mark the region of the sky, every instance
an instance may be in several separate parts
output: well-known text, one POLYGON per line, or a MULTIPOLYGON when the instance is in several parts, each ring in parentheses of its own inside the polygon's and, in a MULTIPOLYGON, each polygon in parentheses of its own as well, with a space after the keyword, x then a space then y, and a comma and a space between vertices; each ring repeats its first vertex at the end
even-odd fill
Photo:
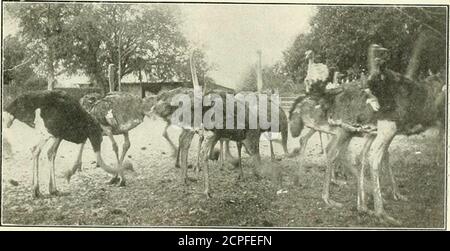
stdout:
POLYGON ((186 19, 183 29, 187 37, 196 46, 203 49, 206 53, 208 62, 214 64, 216 70, 210 72, 210 76, 219 84, 231 87, 235 87, 242 78, 243 73, 252 65, 256 63, 258 49, 262 50, 262 65, 270 65, 282 59, 282 52, 292 44, 297 35, 307 31, 309 27, 309 20, 315 12, 315 8, 311 6, 253 5, 206 5, 184 5, 180 7, 186 19))
MULTIPOLYGON (((256 50, 262 50, 262 65, 270 65, 282 59, 282 52, 292 44, 297 35, 307 31, 309 27, 309 20, 315 12, 315 7, 304 5, 249 5, 229 4, 225 5, 213 4, 176 4, 182 14, 184 21, 181 28, 188 40, 196 47, 205 51, 208 63, 213 64, 215 69, 208 74, 219 84, 234 88, 242 79, 243 74, 251 65, 256 63, 257 57, 256 50)), ((4 16, 4 36, 17 32, 17 22, 9 17, 4 16)), ((81 79, 64 78, 63 82, 80 82, 81 79)))

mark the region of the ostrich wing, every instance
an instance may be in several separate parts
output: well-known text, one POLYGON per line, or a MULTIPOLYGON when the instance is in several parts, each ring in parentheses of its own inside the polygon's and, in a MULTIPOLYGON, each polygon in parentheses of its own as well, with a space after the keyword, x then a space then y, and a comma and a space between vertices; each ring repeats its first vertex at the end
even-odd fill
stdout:
POLYGON ((109 94, 102 99, 96 102, 90 113, 99 121, 101 125, 112 127, 113 131, 118 133, 122 132, 126 132, 134 128, 138 125, 143 122, 144 114, 142 108, 142 100, 138 97, 128 93, 118 92, 114 92, 109 94))

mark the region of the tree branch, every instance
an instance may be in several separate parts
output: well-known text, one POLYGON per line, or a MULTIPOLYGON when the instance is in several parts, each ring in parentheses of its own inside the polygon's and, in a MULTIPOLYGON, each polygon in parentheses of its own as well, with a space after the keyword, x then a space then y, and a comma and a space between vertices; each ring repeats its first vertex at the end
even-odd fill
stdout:
POLYGON ((16 70, 16 69, 29 63, 30 63, 33 58, 34 57, 30 57, 30 58, 24 61, 18 65, 15 66, 9 69, 5 69, 4 71, 11 71, 16 70))

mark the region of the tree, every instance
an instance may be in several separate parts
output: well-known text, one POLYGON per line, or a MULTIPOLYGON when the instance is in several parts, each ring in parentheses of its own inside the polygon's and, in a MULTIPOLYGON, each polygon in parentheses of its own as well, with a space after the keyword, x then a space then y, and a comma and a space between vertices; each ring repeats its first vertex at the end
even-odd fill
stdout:
MULTIPOLYGON (((114 64, 117 70, 115 79, 120 83, 121 78, 130 74, 134 74, 142 79, 144 75, 150 81, 164 81, 178 79, 190 79, 190 73, 188 64, 189 44, 180 30, 181 18, 177 9, 171 6, 161 5, 109 4, 32 4, 24 5, 11 5, 8 9, 20 22, 21 31, 20 35, 27 43, 37 66, 42 62, 47 63, 41 68, 49 77, 49 83, 53 83, 54 76, 63 72, 70 74, 77 74, 82 73, 88 76, 95 85, 108 91, 107 70, 109 64, 114 64)), ((200 56, 196 59, 199 76, 203 76, 208 68, 206 64, 202 53, 196 53, 200 56)))
MULTIPOLYGON (((106 70, 109 64, 115 64, 118 72, 115 79, 119 80, 132 73, 142 79, 144 75, 148 81, 160 82, 175 79, 190 79, 189 65, 187 65, 189 52, 188 44, 180 30, 180 21, 176 9, 165 6, 119 5, 106 5, 98 6, 84 5, 81 12, 74 21, 73 28, 73 47, 72 51, 75 56, 68 57, 64 65, 74 73, 81 70, 98 84, 106 89, 107 77, 106 70)), ((197 67, 203 75, 207 67, 202 53, 196 53, 200 56, 196 59, 197 67)))
POLYGON ((8 35, 3 40, 3 47, 4 51, 3 58, 3 66, 2 70, 3 74, 3 93, 2 97, 5 105, 19 94, 26 90, 37 90, 46 88, 46 79, 36 74, 31 67, 31 59, 28 55, 25 43, 16 36, 8 35))
POLYGON ((21 29, 21 34, 24 41, 27 45, 27 49, 31 52, 32 63, 47 75, 48 89, 53 89, 55 81, 55 77, 59 74, 58 70, 63 56, 66 51, 65 46, 67 43, 67 27, 71 20, 71 17, 78 11, 73 5, 42 3, 33 3, 35 4, 19 5, 11 4, 7 6, 7 11, 10 11, 19 21, 19 25, 21 29))

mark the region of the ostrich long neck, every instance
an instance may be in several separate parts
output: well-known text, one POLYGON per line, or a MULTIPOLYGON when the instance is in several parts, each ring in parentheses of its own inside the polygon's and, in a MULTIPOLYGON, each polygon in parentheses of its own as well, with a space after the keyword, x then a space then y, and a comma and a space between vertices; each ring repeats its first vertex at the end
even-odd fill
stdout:
POLYGON ((195 63, 194 60, 194 52, 192 52, 190 56, 190 65, 192 80, 194 89, 200 87, 199 84, 197 76, 195 63))
POLYGON ((308 60, 308 69, 310 69, 314 63, 314 55, 311 55, 308 60))
POLYGON ((406 71, 405 76, 406 77, 410 79, 415 79, 419 66, 420 55, 425 48, 425 43, 428 38, 426 32, 421 32, 419 35, 418 39, 416 40, 415 45, 413 49, 412 55, 406 71))

